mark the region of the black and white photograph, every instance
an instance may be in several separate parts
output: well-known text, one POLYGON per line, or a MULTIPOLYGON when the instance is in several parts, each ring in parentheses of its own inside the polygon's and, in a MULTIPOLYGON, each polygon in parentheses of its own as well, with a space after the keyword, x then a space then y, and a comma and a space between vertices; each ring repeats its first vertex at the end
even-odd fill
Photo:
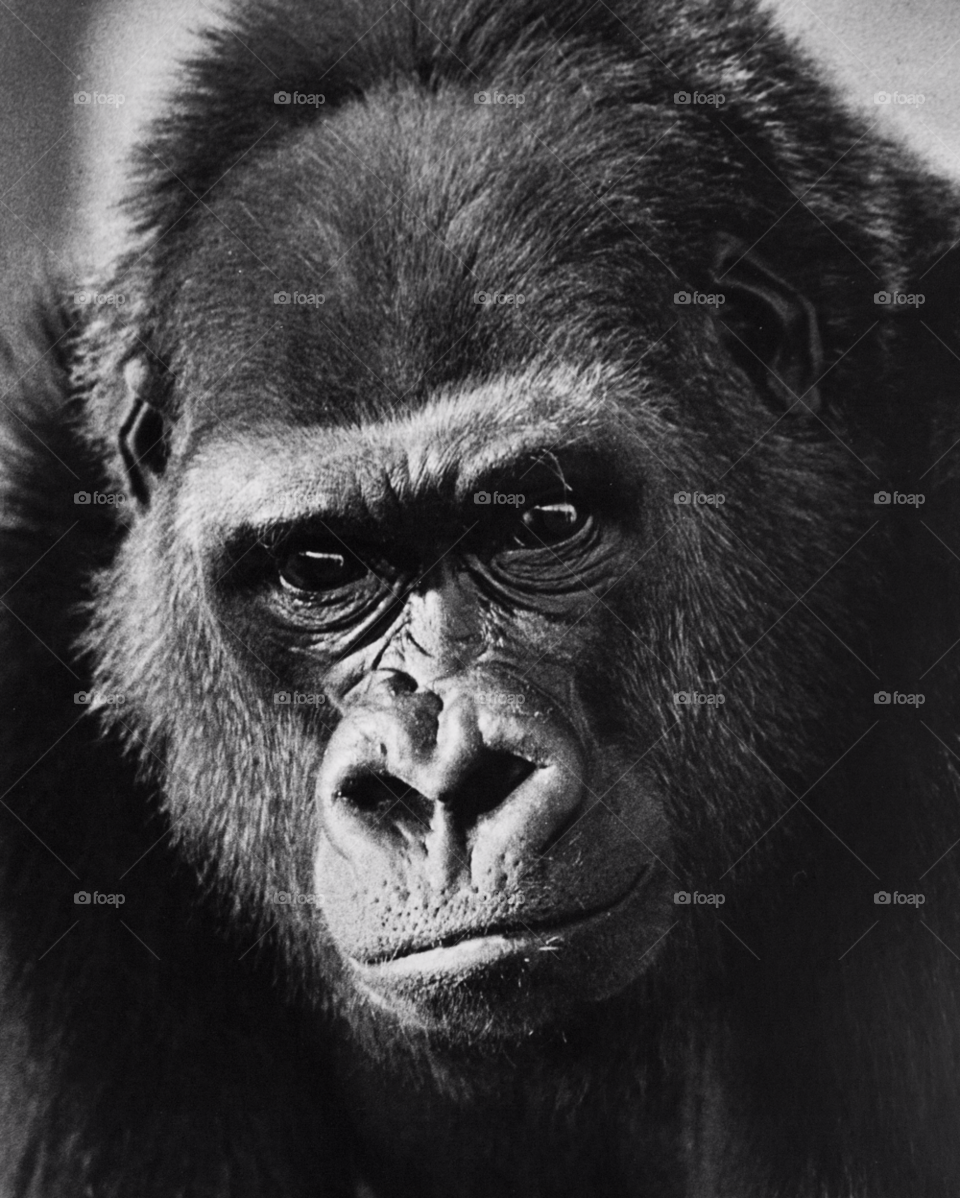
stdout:
POLYGON ((960 1198, 960 6, 953 0, 0 0, 0 1179, 0 1198, 960 1198))

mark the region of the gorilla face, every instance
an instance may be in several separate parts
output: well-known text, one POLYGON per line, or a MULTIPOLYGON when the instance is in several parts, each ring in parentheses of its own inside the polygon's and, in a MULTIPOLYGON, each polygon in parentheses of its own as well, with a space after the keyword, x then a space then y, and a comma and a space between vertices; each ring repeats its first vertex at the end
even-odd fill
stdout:
POLYGON ((626 736, 618 714, 592 710, 611 673, 600 646, 630 617, 636 584, 630 568, 646 547, 630 478, 619 478, 610 436, 599 427, 582 443, 595 398, 542 392, 534 414, 502 401, 518 384, 502 383, 450 399, 454 422, 434 403, 411 415, 355 429, 319 427, 204 441, 192 452, 170 519, 190 531, 212 623, 228 630, 239 670, 261 672, 276 734, 308 742, 309 767, 277 802, 314 808, 311 875, 300 885, 318 897, 305 935, 333 942, 350 986, 406 1022, 472 1037, 554 1023, 574 1007, 617 993, 656 958, 649 950, 666 929, 670 850, 662 801, 642 759, 652 726, 639 719, 626 736))

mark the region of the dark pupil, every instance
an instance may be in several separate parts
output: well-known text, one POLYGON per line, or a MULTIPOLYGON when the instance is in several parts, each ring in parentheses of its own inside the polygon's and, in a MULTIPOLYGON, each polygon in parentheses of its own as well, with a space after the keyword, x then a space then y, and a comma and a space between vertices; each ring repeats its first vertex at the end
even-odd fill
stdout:
POLYGON ((305 590, 319 590, 337 587, 348 581, 352 573, 351 567, 344 554, 324 552, 302 551, 288 556, 283 562, 281 569, 281 577, 286 584, 296 589, 305 590))
POLYGON ((579 515, 574 505, 567 503, 555 503, 532 508, 523 515, 523 522, 527 530, 536 537, 546 542, 561 540, 571 535, 577 530, 579 515))

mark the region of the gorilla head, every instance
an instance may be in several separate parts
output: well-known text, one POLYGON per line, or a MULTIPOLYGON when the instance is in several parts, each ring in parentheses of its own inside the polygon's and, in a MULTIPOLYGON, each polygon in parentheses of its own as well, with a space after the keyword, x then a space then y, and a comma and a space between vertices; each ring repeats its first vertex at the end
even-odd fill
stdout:
MULTIPOLYGON (((71 462, 124 503, 86 515, 94 548, 42 593, 88 600, 79 657, 55 625, 43 635, 86 671, 107 736, 76 751, 112 763, 103 783, 82 782, 68 858, 126 869, 170 833, 133 882, 159 907, 134 928, 159 959, 124 970, 112 1017, 156 1032, 180 1013, 179 1053, 213 1105, 229 1090, 254 1112, 216 1132, 173 1081, 166 1100, 194 1114, 180 1158, 202 1178, 240 1177, 247 1127, 263 1184, 298 1195, 367 1178, 382 1195, 533 1195, 945 1195, 960 1170, 917 1111, 958 1109, 942 1036, 955 967, 910 911, 881 912, 874 893, 954 894, 954 874, 919 882, 951 844, 952 776, 941 757, 948 731, 872 701, 888 685, 910 693, 952 642, 951 480, 953 328, 949 298, 958 207, 954 194, 850 116, 752 4, 422 3, 364 3, 244 4, 184 74, 179 99, 140 150, 133 211, 141 238, 103 289, 127 298, 84 319, 69 362, 71 462), (312 1164, 323 1102, 305 1102, 297 1130, 281 1130, 274 1106, 306 1076, 330 1094, 351 1166, 312 1164), (203 1040, 214 1003, 228 1035, 253 1047, 226 1063, 203 1040), (929 492, 922 542, 917 503, 881 511, 872 496, 929 492), (929 273, 923 321, 874 295, 917 293, 929 273), (123 745, 140 774, 114 781, 123 745), (909 1152, 894 1147, 909 1109, 909 1152)), ((85 1182, 132 1183, 84 1123, 85 1182)), ((227 1180, 189 1191, 172 1165, 161 1193, 264 1193, 227 1180)), ((39 799, 33 825, 61 845, 54 807, 39 799)), ((952 713, 947 670, 923 688, 952 713)), ((154 1144, 177 1142, 157 1115, 142 1120, 154 1144)))

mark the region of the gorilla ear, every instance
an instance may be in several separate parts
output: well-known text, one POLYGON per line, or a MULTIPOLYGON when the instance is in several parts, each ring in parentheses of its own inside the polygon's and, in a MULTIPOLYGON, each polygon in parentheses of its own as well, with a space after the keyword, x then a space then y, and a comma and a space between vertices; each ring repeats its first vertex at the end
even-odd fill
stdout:
POLYGON ((137 358, 127 362, 123 373, 125 393, 126 413, 119 432, 119 449, 126 473, 129 488, 136 501, 144 507, 148 506, 152 484, 163 473, 168 455, 168 432, 166 422, 160 411, 149 403, 144 395, 148 388, 149 371, 142 359, 137 358))
POLYGON ((735 238, 727 237, 719 244, 713 275, 715 290, 726 298, 718 314, 718 326, 722 343, 729 354, 775 410, 784 411, 792 407, 799 413, 819 411, 820 399, 817 383, 822 373, 822 350, 816 311, 808 300, 775 274, 763 261, 735 238))

